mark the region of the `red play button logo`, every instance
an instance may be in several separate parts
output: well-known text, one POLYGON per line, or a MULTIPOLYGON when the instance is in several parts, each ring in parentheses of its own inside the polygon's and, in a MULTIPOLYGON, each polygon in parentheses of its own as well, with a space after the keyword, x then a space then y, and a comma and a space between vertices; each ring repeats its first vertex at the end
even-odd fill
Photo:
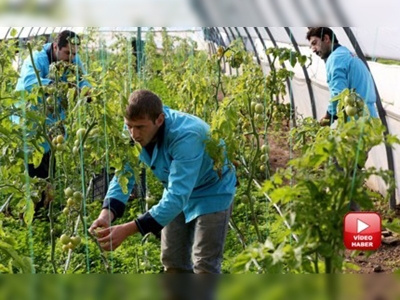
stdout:
POLYGON ((344 244, 347 249, 354 250, 375 250, 379 248, 381 244, 381 218, 379 214, 370 212, 352 212, 347 214, 344 219, 344 244))

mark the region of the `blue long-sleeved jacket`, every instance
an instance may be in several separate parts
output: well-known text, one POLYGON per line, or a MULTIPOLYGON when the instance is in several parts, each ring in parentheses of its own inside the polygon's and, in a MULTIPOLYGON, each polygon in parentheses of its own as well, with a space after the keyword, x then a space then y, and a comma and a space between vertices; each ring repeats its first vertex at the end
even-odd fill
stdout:
MULTIPOLYGON (((41 51, 35 52, 33 54, 33 60, 37 69, 38 70, 42 85, 46 86, 54 82, 48 78, 50 63, 51 52, 51 47, 52 43, 46 43, 43 47, 41 51)), ((21 68, 20 76, 17 82, 16 89, 18 91, 25 91, 30 92, 34 86, 38 85, 38 80, 33 67, 32 61, 30 57, 27 57, 24 61, 21 68)), ((57 108, 58 110, 58 114, 49 114, 46 121, 49 125, 65 118, 65 112, 61 105, 57 108)), ((80 70, 85 74, 83 66, 78 54, 74 58, 71 63, 78 65, 80 70)), ((85 80, 80 80, 78 87, 80 88, 91 85, 85 80)), ((49 151, 50 148, 47 142, 45 142, 40 145, 44 148, 45 153, 49 151)), ((19 123, 19 116, 12 116, 12 120, 17 123, 19 123)), ((64 75, 60 80, 66 81, 66 76, 64 75)))
MULTIPOLYGON (((136 222, 142 234, 149 232, 155 233, 175 218, 183 210, 187 223, 201 215, 221 211, 228 208, 232 203, 235 191, 236 179, 234 167, 229 163, 224 166, 221 179, 213 168, 213 161, 205 150, 205 143, 210 127, 203 121, 197 117, 164 107, 165 123, 161 138, 153 150, 152 156, 143 148, 139 159, 150 167, 155 176, 161 181, 164 187, 163 196, 159 203, 151 208, 148 213, 140 217, 136 222)), ((102 208, 110 208, 117 217, 121 215, 130 195, 123 193, 115 176, 110 185, 102 208)), ((134 176, 129 179, 128 191, 132 190, 134 183, 134 176)))
MULTIPOLYGON (((377 112, 375 107, 376 97, 373 79, 371 74, 363 62, 359 58, 355 56, 344 46, 337 46, 327 59, 326 62, 327 80, 330 92, 331 99, 338 95, 346 88, 355 90, 364 100, 369 109, 371 117, 378 117, 377 112)), ((337 109, 338 101, 330 101, 327 111, 332 115, 336 115, 337 109)))

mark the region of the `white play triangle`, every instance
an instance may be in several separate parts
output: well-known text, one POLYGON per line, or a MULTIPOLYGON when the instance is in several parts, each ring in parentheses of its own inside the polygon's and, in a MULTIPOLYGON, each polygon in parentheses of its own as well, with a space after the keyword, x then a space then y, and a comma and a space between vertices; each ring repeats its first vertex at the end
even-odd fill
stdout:
POLYGON ((357 233, 360 233, 366 229, 370 227, 371 226, 366 223, 358 219, 357 220, 357 233))

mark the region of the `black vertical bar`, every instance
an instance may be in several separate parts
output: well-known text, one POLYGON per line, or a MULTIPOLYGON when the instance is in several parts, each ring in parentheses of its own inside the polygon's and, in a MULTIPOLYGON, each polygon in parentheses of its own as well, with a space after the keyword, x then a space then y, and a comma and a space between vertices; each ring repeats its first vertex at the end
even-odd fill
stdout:
MULTIPOLYGON (((317 118, 315 103, 315 98, 313 93, 313 89, 312 89, 310 77, 309 78, 308 72, 305 66, 302 66, 302 69, 305 77, 308 90, 310 98, 311 106, 312 110, 313 118, 317 118)), ((284 27, 296 51, 300 54, 301 54, 300 50, 296 41, 291 32, 291 31, 289 27, 284 27)))
MULTIPOLYGON (((355 36, 350 27, 343 27, 343 29, 347 35, 356 52, 357 56, 363 61, 369 71, 371 70, 368 65, 364 54, 355 36)), ((371 72, 371 76, 373 80, 376 96, 376 103, 378 111, 379 116, 382 122, 386 129, 384 135, 385 133, 385 137, 389 132, 388 126, 386 118, 386 113, 382 105, 381 99, 374 79, 371 72)), ((395 174, 394 161, 393 152, 391 146, 385 145, 388 162, 388 169, 395 174)), ((395 192, 390 197, 390 201, 389 205, 391 209, 395 209, 396 203, 395 192)))
MULTIPOLYGON (((253 27, 256 33, 262 44, 264 48, 264 51, 268 50, 267 49, 266 45, 265 44, 264 40, 259 31, 257 27, 253 27)), ((270 66, 272 62, 268 54, 267 56, 266 54, 267 58, 267 59, 269 63, 270 66)))
POLYGON ((233 32, 231 27, 227 27, 231 34, 234 40, 236 39, 236 37, 234 33, 233 32))
POLYGON ((248 31, 247 27, 243 27, 243 28, 245 31, 248 37, 254 51, 257 61, 257 62, 260 66, 261 68, 261 63, 260 59, 258 55, 258 53, 252 38, 248 31))
POLYGON ((225 43, 221 35, 219 30, 217 28, 213 27, 211 27, 213 31, 218 38, 219 43, 216 43, 223 46, 224 47, 226 47, 225 43))
MULTIPOLYGON (((225 27, 222 27, 226 34, 229 42, 230 44, 232 41, 225 27)), ((230 64, 228 64, 229 68, 229 74, 230 74, 234 73, 232 71, 232 66, 231 68, 230 64)))
MULTIPOLYGON (((294 99, 293 97, 293 93, 289 92, 291 91, 291 86, 290 81, 287 77, 286 82, 289 93, 290 102, 292 107, 295 107, 294 99)), ((268 35, 275 48, 278 48, 278 46, 275 39, 272 34, 268 27, 264 27, 264 28, 268 35)), ((285 65, 285 63, 283 63, 280 65, 284 68, 286 68, 285 65)), ((278 103, 279 99, 277 96, 277 101, 278 103)))
POLYGON ((231 40, 230 36, 225 27, 222 27, 227 36, 227 37, 229 41, 230 44, 232 40, 231 40))
POLYGON ((143 166, 143 168, 141 168, 140 177, 140 190, 138 195, 141 199, 145 199, 147 190, 146 178, 147 180, 146 174, 146 170, 143 166))

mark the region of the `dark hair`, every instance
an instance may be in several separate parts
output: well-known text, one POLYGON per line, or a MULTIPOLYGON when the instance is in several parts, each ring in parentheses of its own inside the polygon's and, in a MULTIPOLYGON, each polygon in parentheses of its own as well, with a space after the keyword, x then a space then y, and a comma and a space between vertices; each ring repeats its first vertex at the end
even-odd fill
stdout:
POLYGON ((309 30, 308 31, 306 36, 307 40, 311 40, 309 39, 314 36, 318 37, 322 39, 326 33, 331 39, 331 40, 334 44, 338 44, 339 42, 334 32, 328 27, 308 27, 309 30))
POLYGON ((147 117, 154 122, 159 116, 163 111, 163 106, 162 102, 159 97, 155 94, 148 90, 137 90, 133 92, 130 96, 128 105, 126 108, 126 119, 131 120, 135 120, 142 119, 147 117))
POLYGON ((75 41, 70 43, 72 44, 70 45, 80 45, 80 41, 79 36, 74 32, 69 30, 65 30, 61 32, 56 36, 55 41, 56 42, 58 47, 61 48, 65 47, 70 41, 75 41))

